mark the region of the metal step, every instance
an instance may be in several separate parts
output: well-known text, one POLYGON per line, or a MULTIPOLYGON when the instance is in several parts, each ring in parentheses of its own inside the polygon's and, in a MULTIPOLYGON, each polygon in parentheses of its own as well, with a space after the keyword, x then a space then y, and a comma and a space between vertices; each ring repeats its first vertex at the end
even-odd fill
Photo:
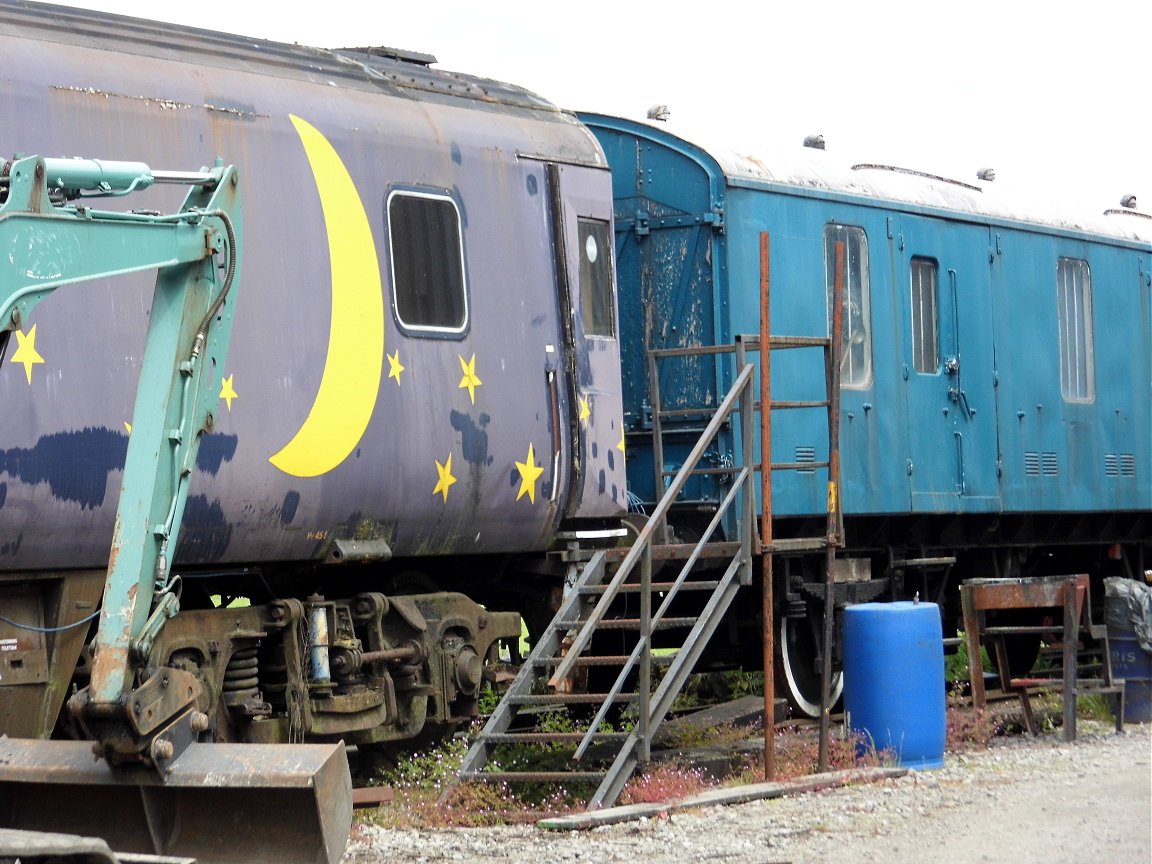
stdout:
POLYGON ((779 553, 822 550, 826 548, 828 544, 827 537, 810 537, 803 538, 774 539, 771 543, 762 545, 762 550, 766 552, 779 553))
MULTIPOLYGON (((720 583, 714 580, 698 581, 691 581, 685 580, 678 588, 683 591, 690 591, 715 590, 720 583)), ((597 595, 602 594, 607 590, 607 586, 601 585, 581 586, 579 593, 586 595, 597 595)), ((639 583, 627 583, 619 587, 617 594, 633 594, 638 593, 643 589, 639 583)), ((670 590, 677 583, 669 582, 660 582, 651 584, 651 590, 655 592, 662 592, 670 590)))
MULTIPOLYGON (((598 630, 632 630, 639 629, 642 625, 641 619, 629 618, 616 618, 599 621, 598 630)), ((677 618, 665 617, 657 621, 652 621, 651 626, 655 629, 670 629, 688 627, 692 626, 696 621, 696 617, 681 617, 677 618)), ((586 622, 580 620, 574 621, 556 622, 558 627, 562 629, 572 629, 580 626, 586 622)))
POLYGON ((518 782, 555 782, 559 783, 578 782, 594 782, 603 779, 607 772, 603 771, 576 771, 564 772, 552 771, 530 772, 508 771, 463 771, 458 775, 462 780, 481 781, 492 781, 505 783, 518 782))
MULTIPOLYGON (((586 730, 576 732, 517 732, 491 733, 486 736, 486 741, 492 745, 504 744, 567 743, 579 744, 586 736, 586 730)), ((593 732, 593 741, 622 741, 626 739, 629 733, 625 732, 593 732)))
MULTIPOLYGON (((594 655, 592 656, 582 656, 576 660, 576 665, 580 667, 601 666, 624 666, 631 658, 627 655, 594 655)), ((524 662, 529 662, 538 667, 548 667, 557 665, 564 658, 560 657, 546 657, 524 662)), ((652 663, 660 665, 666 665, 672 663, 676 654, 661 654, 652 656, 652 663)))
MULTIPOLYGON (((616 694, 594 693, 578 693, 564 694, 555 693, 547 694, 509 695, 504 697, 504 701, 511 705, 576 705, 601 704, 609 700, 615 703, 624 703, 633 702, 638 699, 638 695, 625 693, 616 694)), ((481 736, 487 733, 482 732, 481 736)))

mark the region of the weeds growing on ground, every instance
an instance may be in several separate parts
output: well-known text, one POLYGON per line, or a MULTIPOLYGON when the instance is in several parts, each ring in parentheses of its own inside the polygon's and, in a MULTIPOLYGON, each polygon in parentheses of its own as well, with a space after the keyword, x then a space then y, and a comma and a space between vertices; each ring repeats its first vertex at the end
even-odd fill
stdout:
POLYGON ((716 786, 717 782, 706 774, 702 769, 670 761, 651 765, 629 780, 621 794, 618 804, 657 803, 678 800, 716 786))

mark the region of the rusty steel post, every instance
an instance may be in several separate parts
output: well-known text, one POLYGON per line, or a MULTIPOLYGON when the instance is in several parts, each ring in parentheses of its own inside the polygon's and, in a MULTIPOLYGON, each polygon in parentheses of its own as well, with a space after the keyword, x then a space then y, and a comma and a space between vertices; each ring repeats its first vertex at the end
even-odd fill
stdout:
POLYGON ((763 668, 764 682, 764 777, 766 782, 774 778, 775 762, 774 731, 774 634, 773 565, 771 547, 773 540, 772 511, 771 443, 770 329, 770 239, 768 231, 760 233, 760 385, 761 439, 761 520, 760 545, 762 568, 763 668))
POLYGON ((1080 607, 1076 576, 1071 576, 1063 580, 1063 650, 1062 654, 1063 666, 1063 720, 1062 739, 1066 742, 1074 741, 1077 736, 1077 723, 1076 710, 1078 683, 1077 653, 1080 607))
POLYGON ((823 642, 820 733, 818 767, 819 772, 827 771, 830 716, 834 603, 834 565, 836 549, 840 541, 839 433, 840 348, 842 333, 843 296, 845 261, 845 244, 837 241, 835 249, 832 322, 829 347, 826 352, 829 452, 826 545, 826 564, 823 621, 823 642))

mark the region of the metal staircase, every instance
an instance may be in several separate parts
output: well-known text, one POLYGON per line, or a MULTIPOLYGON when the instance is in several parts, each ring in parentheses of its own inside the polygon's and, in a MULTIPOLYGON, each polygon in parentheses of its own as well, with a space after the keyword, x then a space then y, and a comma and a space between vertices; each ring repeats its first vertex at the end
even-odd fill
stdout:
POLYGON ((716 435, 736 412, 745 428, 744 440, 751 442, 754 366, 746 364, 630 549, 597 550, 572 585, 558 613, 530 653, 501 702, 466 755, 458 775, 460 779, 504 782, 597 782, 587 807, 593 809, 613 804, 636 766, 649 758, 652 733, 667 713, 741 585, 751 584, 754 498, 751 458, 730 469, 734 479, 702 537, 694 544, 659 543, 669 511, 716 435), (595 706, 594 715, 580 723, 580 731, 520 731, 524 720, 559 706, 595 706), (519 771, 501 761, 500 747, 508 745, 540 745, 558 752, 562 764, 554 771, 519 771), (616 670, 615 681, 598 692, 582 692, 572 683, 595 668, 616 670), (605 724, 616 706, 633 706, 628 731, 605 731, 605 724), (712 539, 730 509, 735 515, 736 541, 720 542, 712 539), (683 562, 674 578, 658 582, 653 580, 654 562, 683 562), (620 641, 595 637, 614 630, 630 634, 631 651, 611 653, 620 641), (691 600, 692 616, 677 615, 675 606, 689 594, 708 594, 705 601, 691 600), (668 667, 653 691, 652 668, 659 662, 668 667), (663 647, 675 650, 654 658, 652 648, 658 633, 663 647), (550 693, 538 694, 534 685, 547 674, 550 693), (711 564, 702 579, 697 564, 703 559, 711 564), (625 611, 638 604, 638 612, 625 611))
MULTIPOLYGON (((457 779, 506 783, 596 783, 587 810, 613 805, 636 767, 649 760, 653 734, 685 684, 741 586, 752 584, 754 554, 765 566, 766 655, 771 652, 771 562, 773 554, 823 551, 831 561, 843 535, 838 486, 839 347, 844 253, 838 248, 831 337, 768 337, 767 235, 762 235, 761 336, 737 336, 733 345, 649 350, 649 391, 653 399, 653 448, 657 490, 665 489, 631 548, 596 551, 567 589, 560 609, 534 646, 498 706, 464 758, 457 779), (827 469, 829 477, 827 533, 820 537, 772 539, 771 476, 773 471, 827 469), (658 363, 670 357, 734 354, 736 375, 730 390, 716 408, 663 408, 660 401, 658 363), (828 412, 829 458, 822 462, 773 463, 769 452, 772 409, 818 409, 828 412), (769 357, 773 349, 818 349, 823 359, 826 394, 822 400, 782 402, 771 398, 769 357), (726 491, 697 543, 674 543, 668 517, 692 477, 719 475, 726 491), (663 419, 703 418, 712 416, 677 472, 664 471, 663 419), (722 464, 703 464, 722 429, 737 430, 740 451, 722 464), (510 749, 535 746, 548 755, 548 770, 518 770, 510 749), (583 718, 576 728, 555 729, 539 720, 568 707, 583 718), (764 511, 760 536, 756 532, 757 504, 754 476, 759 471, 764 511), (755 462, 756 416, 759 412, 763 464, 755 462), (682 562, 676 576, 657 582, 674 562, 682 562), (653 666, 667 666, 653 689, 653 666), (746 358, 749 352, 760 353, 760 371, 746 358), (721 525, 734 540, 713 539, 721 525), (621 641, 604 637, 613 631, 631 635, 621 641), (611 680, 599 690, 585 685, 611 680)), ((766 674, 766 703, 772 703, 770 675, 766 674)), ((831 619, 830 605, 825 612, 827 632, 831 619)), ((833 597, 830 584, 823 596, 833 597)))

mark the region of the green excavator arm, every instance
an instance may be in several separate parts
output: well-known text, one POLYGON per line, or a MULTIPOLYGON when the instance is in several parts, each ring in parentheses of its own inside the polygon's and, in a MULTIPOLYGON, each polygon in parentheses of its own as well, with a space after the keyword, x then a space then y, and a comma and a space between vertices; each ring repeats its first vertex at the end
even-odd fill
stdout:
POLYGON ((241 259, 241 206, 237 171, 220 163, 198 172, 160 172, 142 163, 32 158, 14 158, 0 173, 0 360, 10 334, 27 326, 36 304, 60 287, 151 269, 157 272, 93 657, 91 683, 68 700, 68 708, 89 742, 0 739, 0 827, 98 835, 117 851, 187 857, 223 864, 260 861, 336 864, 344 850, 351 819, 351 781, 343 745, 228 745, 203 743, 209 724, 199 680, 187 671, 163 666, 145 677, 146 659, 165 621, 179 613, 178 579, 170 569, 201 436, 211 432, 219 385, 213 373, 225 367, 241 259), (95 210, 87 203, 94 198, 129 194, 159 182, 189 186, 183 207, 171 215, 95 210))

